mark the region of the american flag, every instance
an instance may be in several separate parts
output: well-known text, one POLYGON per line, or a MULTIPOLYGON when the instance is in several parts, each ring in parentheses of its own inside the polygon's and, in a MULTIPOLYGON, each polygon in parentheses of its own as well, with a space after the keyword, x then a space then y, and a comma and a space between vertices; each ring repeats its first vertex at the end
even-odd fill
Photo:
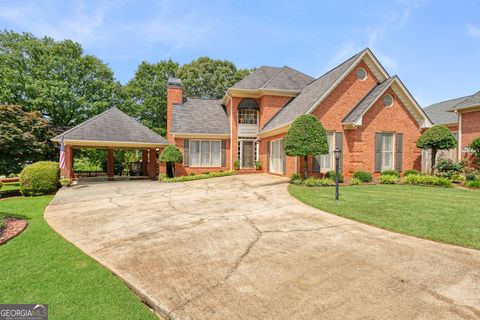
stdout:
POLYGON ((64 147, 64 139, 62 136, 60 147, 60 154, 59 165, 60 169, 66 169, 66 163, 64 147))

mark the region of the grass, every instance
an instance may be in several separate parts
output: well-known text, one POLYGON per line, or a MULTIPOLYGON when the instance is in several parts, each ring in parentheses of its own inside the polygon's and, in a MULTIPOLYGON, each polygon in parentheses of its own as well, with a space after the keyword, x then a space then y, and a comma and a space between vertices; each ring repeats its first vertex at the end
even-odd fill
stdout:
POLYGON ((44 303, 49 304, 49 319, 158 319, 138 298, 126 285, 110 272, 64 239, 50 228, 43 218, 44 209, 51 200, 52 196, 20 197, 0 200, 0 217, 9 216, 15 216, 27 219, 29 224, 26 230, 21 234, 0 247, 0 303, 44 303))
POLYGON ((6 191, 19 190, 20 188, 20 184, 17 182, 12 182, 8 183, 3 183, 2 188, 1 186, 0 191, 6 191))
POLYGON ((451 244, 480 249, 480 208, 479 204, 480 192, 476 190, 466 190, 404 185, 365 185, 341 187, 339 201, 334 200, 334 188, 312 188, 293 185, 289 185, 289 192, 300 201, 317 208, 340 216, 396 232, 451 244))

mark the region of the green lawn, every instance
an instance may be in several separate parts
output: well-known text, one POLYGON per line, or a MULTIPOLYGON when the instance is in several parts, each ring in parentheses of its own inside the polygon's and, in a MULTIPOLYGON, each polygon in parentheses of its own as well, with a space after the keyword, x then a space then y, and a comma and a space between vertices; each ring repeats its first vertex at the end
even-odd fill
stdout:
POLYGON ((372 185, 348 186, 340 188, 340 201, 335 201, 334 197, 335 189, 331 187, 321 187, 313 188, 290 185, 289 192, 304 203, 334 214, 396 232, 462 246, 480 249, 480 190, 461 190, 457 189, 400 185, 372 185))
POLYGON ((22 197, 0 200, 0 216, 13 215, 22 217, 28 220, 29 225, 23 233, 0 247, 0 303, 44 303, 49 304, 49 319, 158 319, 118 278, 68 242, 50 228, 43 218, 43 211, 53 196, 29 197, 22 197))

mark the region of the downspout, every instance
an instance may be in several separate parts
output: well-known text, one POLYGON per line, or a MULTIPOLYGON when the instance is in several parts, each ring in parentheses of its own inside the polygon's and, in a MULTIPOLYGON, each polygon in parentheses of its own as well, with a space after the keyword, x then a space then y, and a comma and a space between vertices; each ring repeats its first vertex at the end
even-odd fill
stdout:
POLYGON ((227 95, 230 99, 230 171, 233 171, 233 97, 227 93, 227 95))
POLYGON ((455 111, 458 115, 458 139, 457 143, 458 147, 457 153, 457 161, 461 161, 462 159, 462 114, 457 111, 455 111))

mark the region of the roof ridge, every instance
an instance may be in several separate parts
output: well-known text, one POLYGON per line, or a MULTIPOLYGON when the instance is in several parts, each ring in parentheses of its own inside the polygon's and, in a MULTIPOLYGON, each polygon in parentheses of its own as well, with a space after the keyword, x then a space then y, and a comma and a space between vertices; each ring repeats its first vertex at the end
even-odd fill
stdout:
POLYGON ((473 95, 468 95, 466 96, 454 98, 449 99, 436 102, 430 105, 423 108, 424 109, 428 109, 436 106, 436 105, 448 102, 455 100, 459 100, 457 104, 461 102, 467 98, 471 97, 473 95))
POLYGON ((97 118, 113 109, 113 108, 118 109, 114 106, 108 108, 104 111, 99 114, 92 117, 93 118, 88 119, 81 123, 71 128, 52 138, 53 139, 58 139, 62 137, 64 135, 73 131, 75 130, 73 129, 77 129, 83 126, 97 118))
POLYGON ((260 88, 266 88, 266 85, 279 75, 284 69, 286 67, 281 67, 276 73, 265 82, 264 83, 260 88))

